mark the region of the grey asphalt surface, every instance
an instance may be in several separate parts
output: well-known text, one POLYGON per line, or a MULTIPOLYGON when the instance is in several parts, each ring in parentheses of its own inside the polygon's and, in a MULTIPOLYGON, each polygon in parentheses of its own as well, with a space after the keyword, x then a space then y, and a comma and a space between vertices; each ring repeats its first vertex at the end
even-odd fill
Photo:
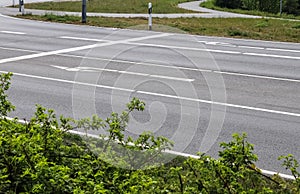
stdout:
POLYGON ((124 30, 60 24, 15 19, 0 15, 0 70, 14 72, 9 98, 18 109, 10 115, 28 119, 33 115, 36 104, 55 109, 58 115, 79 118, 90 116, 95 113, 105 118, 113 111, 119 112, 125 108, 125 104, 135 95, 147 103, 146 111, 134 114, 127 133, 134 136, 145 130, 152 130, 157 135, 163 135, 175 141, 175 150, 192 154, 202 150, 216 157, 219 148, 218 143, 231 140, 231 134, 246 132, 249 136, 248 140, 255 145, 255 151, 260 158, 257 164, 260 168, 286 173, 277 157, 291 153, 300 159, 299 125, 300 109, 299 101, 300 95, 300 44, 246 40, 161 33, 146 31, 124 30))

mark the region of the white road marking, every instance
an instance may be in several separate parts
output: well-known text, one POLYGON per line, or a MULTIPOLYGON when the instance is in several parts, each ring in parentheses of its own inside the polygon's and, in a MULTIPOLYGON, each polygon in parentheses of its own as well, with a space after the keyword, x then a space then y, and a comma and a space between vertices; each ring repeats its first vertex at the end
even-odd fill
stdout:
POLYGON ((202 41, 198 41, 199 43, 203 43, 207 45, 219 46, 230 47, 246 48, 251 49, 264 50, 275 51, 292 52, 296 52, 296 53, 300 52, 300 50, 283 49, 277 48, 260 47, 249 46, 243 45, 235 45, 230 43, 224 42, 216 42, 202 41))
POLYGON ((27 34, 22 32, 8 31, 0 31, 2 33, 11 34, 20 35, 24 35, 27 34))
POLYGON ((62 36, 58 38, 65 39, 80 40, 88 41, 103 42, 108 42, 108 40, 98 39, 83 38, 79 37, 74 37, 66 36, 62 36))
POLYGON ((212 70, 206 69, 201 69, 185 67, 177 66, 172 66, 156 64, 152 63, 138 62, 122 60, 113 59, 109 59, 93 57, 80 56, 65 54, 59 54, 62 56, 71 57, 88 59, 95 60, 100 60, 113 62, 122 63, 134 64, 137 65, 162 67, 165 68, 178 69, 192 71, 202 72, 215 73, 229 75, 236 76, 249 77, 263 79, 267 79, 280 81, 295 82, 300 82, 300 80, 296 79, 284 78, 268 76, 260 75, 249 74, 233 72, 219 71, 212 70))
MULTIPOLYGON (((134 92, 147 95, 163 97, 177 99, 198 102, 208 104, 217 105, 235 108, 261 112, 276 114, 290 116, 296 117, 300 117, 300 113, 296 113, 290 112, 280 111, 269 109, 260 108, 248 106, 232 104, 228 103, 221 102, 217 102, 201 99, 200 99, 170 95, 152 92, 142 91, 116 87, 112 86, 100 85, 87 83, 83 82, 79 82, 61 79, 56 78, 52 78, 41 76, 32 75, 17 73, 12 73, 15 75, 19 76, 46 80, 59 82, 72 84, 76 84, 95 87, 108 89, 124 91, 129 92, 134 92)), ((8 72, 2 71, 0 71, 0 73, 6 73, 8 72)))
POLYGON ((122 40, 108 42, 95 44, 84 46, 70 48, 59 50, 52 51, 39 53, 35 54, 28 55, 15 57, 3 59, 0 59, 0 64, 11 62, 15 62, 16 61, 29 59, 41 57, 53 55, 57 55, 58 54, 72 52, 76 51, 89 49, 99 47, 108 46, 116 44, 120 44, 125 43, 132 41, 137 41, 144 40, 161 37, 169 36, 171 34, 167 34, 166 33, 162 34, 155 34, 157 35, 146 36, 134 38, 122 40))
POLYGON ((193 79, 183 78, 168 76, 159 75, 142 73, 136 72, 122 71, 113 69, 103 68, 86 67, 82 67, 68 68, 69 67, 50 65, 53 67, 61 69, 68 71, 76 72, 83 71, 96 72, 103 71, 116 73, 133 75, 140 76, 157 78, 164 79, 174 80, 188 82, 192 82, 195 80, 193 79))
POLYGON ((300 50, 293 50, 285 49, 271 48, 266 48, 266 50, 274 51, 278 51, 289 52, 294 52, 298 53, 299 52, 300 54, 300 50))
POLYGON ((265 48, 260 47, 246 46, 237 46, 240 48, 246 48, 251 49, 264 50, 265 48))
POLYGON ((268 54, 254 53, 242 53, 245 55, 255 56, 266 57, 281 58, 289 59, 293 59, 300 60, 300 57, 293 56, 277 55, 268 54))
POLYGON ((293 59, 299 60, 300 58, 300 57, 291 56, 279 55, 264 54, 258 53, 250 53, 235 51, 216 50, 212 49, 192 48, 190 47, 170 46, 154 44, 139 43, 129 42, 130 43, 125 43, 127 44, 143 46, 147 46, 164 48, 168 48, 186 50, 203 51, 205 51, 215 53, 235 54, 239 54, 252 56, 269 57, 276 58, 293 59))

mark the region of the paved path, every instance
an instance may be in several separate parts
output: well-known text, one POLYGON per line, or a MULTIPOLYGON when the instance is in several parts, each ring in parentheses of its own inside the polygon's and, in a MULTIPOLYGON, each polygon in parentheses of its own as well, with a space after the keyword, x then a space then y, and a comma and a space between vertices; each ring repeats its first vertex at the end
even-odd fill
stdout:
MULTIPOLYGON (((218 11, 208 9, 199 7, 200 2, 204 1, 206 0, 200 0, 202 1, 197 1, 184 3, 177 5, 181 8, 201 12, 206 12, 204 13, 197 13, 175 14, 177 13, 171 14, 152 14, 153 17, 160 18, 178 18, 182 17, 189 18, 193 17, 202 18, 234 18, 238 17, 249 18, 260 18, 260 16, 254 16, 242 14, 238 14, 218 11)), ((68 15, 81 16, 81 12, 70 12, 54 11, 36 10, 26 9, 26 5, 25 4, 25 9, 26 13, 30 13, 34 15, 43 15, 47 13, 49 13, 57 15, 68 15)), ((128 14, 108 13, 87 13, 88 16, 92 16, 113 17, 122 17, 127 18, 144 17, 148 17, 148 14, 128 14)), ((21 14, 18 12, 18 8, 13 8, 3 7, 12 5, 13 0, 4 0, 0 5, 0 13, 6 15, 14 15, 21 14)), ((26 0, 26 3, 47 1, 45 0, 26 0)), ((18 1, 19 0, 15 0, 16 5, 18 1)))

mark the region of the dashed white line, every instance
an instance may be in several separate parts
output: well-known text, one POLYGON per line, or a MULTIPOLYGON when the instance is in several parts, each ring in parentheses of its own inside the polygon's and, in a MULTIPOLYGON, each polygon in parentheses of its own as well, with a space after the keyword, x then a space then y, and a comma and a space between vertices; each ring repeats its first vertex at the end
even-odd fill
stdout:
POLYGON ((20 35, 24 35, 27 34, 23 32, 9 31, 0 31, 2 33, 11 34, 20 35))
POLYGON ((272 48, 266 48, 266 50, 275 51, 280 51, 287 52, 291 52, 300 53, 300 50, 292 50, 286 49, 272 48))
MULTIPOLYGON (((92 84, 83 82, 79 82, 61 79, 56 78, 52 78, 41 76, 32 75, 17 73, 13 73, 14 75, 33 78, 46 80, 59 82, 72 84, 76 84, 95 87, 103 88, 107 89, 118 90, 128 92, 134 92, 142 94, 156 96, 169 98, 198 102, 208 104, 218 105, 223 106, 235 108, 248 110, 252 111, 256 111, 275 114, 290 116, 296 117, 300 117, 300 113, 296 113, 290 112, 280 111, 269 109, 260 108, 233 104, 221 102, 217 102, 201 99, 191 98, 165 94, 158 93, 145 91, 139 91, 130 89, 122 88, 111 86, 92 84)), ((0 71, 2 73, 6 73, 8 72, 0 71)))
POLYGON ((240 48, 246 48, 251 49, 264 50, 264 48, 260 47, 246 46, 237 46, 240 48))
POLYGON ((135 72, 123 71, 118 70, 114 69, 103 68, 85 67, 78 67, 70 68, 62 66, 57 66, 53 65, 51 66, 60 69, 62 69, 68 71, 76 72, 80 71, 91 72, 97 72, 101 71, 117 73, 133 75, 140 76, 157 78, 164 79, 181 81, 188 82, 192 82, 195 80, 193 79, 183 78, 168 76, 151 74, 135 72))
POLYGON ((247 77, 258 78, 263 79, 267 79, 280 81, 295 82, 299 82, 300 84, 300 80, 298 79, 283 78, 270 76, 258 75, 241 73, 233 72, 219 71, 207 69, 201 69, 193 68, 178 66, 171 66, 158 64, 141 62, 127 61, 124 60, 110 59, 101 58, 93 57, 79 56, 67 54, 59 54, 62 56, 80 58, 82 58, 94 60, 100 60, 114 62, 121 63, 125 63, 139 65, 148 66, 152 66, 166 68, 177 69, 191 71, 195 71, 203 73, 203 72, 214 73, 229 75, 247 77))

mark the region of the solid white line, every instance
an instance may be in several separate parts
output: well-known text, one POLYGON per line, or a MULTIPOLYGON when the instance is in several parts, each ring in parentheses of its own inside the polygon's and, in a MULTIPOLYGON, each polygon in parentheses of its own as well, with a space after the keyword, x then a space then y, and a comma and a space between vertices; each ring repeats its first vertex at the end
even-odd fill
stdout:
POLYGON ((0 31, 1 33, 12 34, 18 35, 22 35, 27 34, 22 32, 8 31, 0 31))
MULTIPOLYGON (((130 89, 122 88, 111 86, 100 85, 81 82, 71 81, 62 79, 52 78, 40 76, 31 75, 18 73, 12 73, 15 75, 33 78, 46 80, 59 82, 89 86, 97 87, 101 88, 117 90, 129 92, 134 92, 148 95, 164 97, 169 98, 178 99, 197 102, 209 104, 217 105, 235 108, 248 110, 255 111, 270 113, 284 115, 298 117, 300 117, 300 113, 296 113, 281 111, 273 110, 269 109, 259 108, 247 106, 233 104, 220 102, 216 102, 207 100, 184 97, 177 96, 158 93, 143 91, 138 91, 130 89)), ((2 71, 0 71, 0 73, 6 73, 8 72, 2 71)))
POLYGON ((153 44, 141 43, 135 43, 130 42, 126 43, 126 44, 142 46, 156 47, 163 48, 169 48, 176 49, 187 50, 200 51, 213 52, 218 53, 235 54, 241 54, 241 52, 233 51, 216 50, 212 49, 199 48, 185 47, 178 46, 164 45, 153 44))
POLYGON ((268 79, 281 81, 296 82, 300 82, 300 80, 295 79, 283 78, 274 77, 268 76, 257 75, 245 74, 241 73, 227 72, 217 71, 213 71, 211 72, 222 74, 229 75, 233 75, 247 77, 257 78, 264 79, 268 79))
POLYGON ((294 59, 299 60, 300 58, 300 57, 291 56, 277 55, 266 54, 254 53, 242 53, 245 55, 255 56, 266 57, 282 58, 289 59, 294 59))
POLYGON ((267 79, 281 81, 296 82, 300 82, 300 80, 295 79, 285 78, 276 77, 259 75, 249 74, 240 73, 221 71, 217 71, 206 69, 199 69, 186 67, 176 66, 170 66, 157 64, 151 63, 138 62, 122 60, 113 59, 109 59, 93 57, 80 56, 65 54, 58 54, 61 56, 72 57, 77 58, 81 58, 95 60, 100 60, 112 62, 125 63, 140 65, 147 66, 163 67, 164 68, 178 69, 191 71, 204 72, 215 73, 229 75, 247 77, 258 78, 263 79, 267 79))
POLYGON ((157 47, 164 48, 168 48, 186 50, 203 51, 215 53, 235 54, 249 55, 252 56, 268 57, 281 58, 290 59, 294 59, 299 60, 300 58, 300 57, 291 56, 279 55, 264 54, 256 53, 250 53, 244 52, 246 53, 235 51, 231 51, 217 50, 211 49, 193 48, 189 47, 171 46, 161 45, 155 44, 137 43, 132 43, 131 42, 127 43, 127 44, 143 46, 157 47))
POLYGON ((24 49, 15 48, 1 47, 0 48, 1 49, 5 50, 18 51, 27 52, 36 53, 40 53, 41 51, 28 50, 24 49))
POLYGON ((62 36, 58 38, 65 39, 80 40, 88 41, 103 42, 110 42, 108 40, 98 39, 83 38, 79 37, 74 37, 66 36, 62 36))
MULTIPOLYGON (((17 73, 12 73, 15 75, 25 77, 33 78, 37 79, 41 79, 50 81, 63 82, 61 83, 75 84, 87 86, 98 87, 98 88, 113 89, 128 92, 135 92, 135 90, 128 89, 115 87, 111 86, 100 85, 96 84, 87 83, 83 82, 79 82, 73 81, 62 79, 52 78, 41 76, 32 75, 17 73)), ((0 73, 7 73, 9 72, 4 71, 0 71, 0 73)))
POLYGON ((274 51, 278 51, 289 52, 296 52, 296 53, 300 52, 300 50, 293 50, 285 49, 271 48, 266 48, 266 50, 274 51))
POLYGON ((163 37, 168 36, 171 34, 164 33, 162 34, 157 34, 149 36, 146 36, 128 39, 115 41, 108 42, 95 44, 84 46, 70 48, 59 50, 52 51, 39 53, 35 54, 28 55, 15 57, 3 59, 0 59, 0 64, 22 60, 30 59, 34 58, 47 56, 61 54, 61 53, 65 53, 77 51, 89 49, 99 47, 108 46, 116 44, 120 44, 125 43, 132 41, 138 41, 145 40, 149 39, 163 37))
POLYGON ((135 91, 138 93, 150 95, 164 97, 176 99, 198 102, 209 104, 224 106, 229 107, 243 109, 254 111, 265 112, 269 113, 285 115, 289 116, 300 117, 300 113, 296 113, 281 111, 273 110, 269 109, 259 108, 247 106, 231 104, 227 103, 210 101, 208 100, 197 99, 185 97, 183 97, 171 95, 157 93, 144 91, 135 91))
POLYGON ((50 65, 53 67, 61 69, 68 71, 76 72, 81 71, 99 72, 100 71, 110 72, 124 74, 140 76, 157 78, 164 79, 174 80, 188 82, 192 82, 195 80, 193 79, 183 78, 168 76, 159 75, 142 73, 125 71, 122 71, 114 69, 99 68, 89 67, 83 67, 67 68, 69 67, 50 65))
POLYGON ((246 46, 237 46, 240 48, 247 48, 251 49, 264 50, 264 48, 260 47, 246 46))

